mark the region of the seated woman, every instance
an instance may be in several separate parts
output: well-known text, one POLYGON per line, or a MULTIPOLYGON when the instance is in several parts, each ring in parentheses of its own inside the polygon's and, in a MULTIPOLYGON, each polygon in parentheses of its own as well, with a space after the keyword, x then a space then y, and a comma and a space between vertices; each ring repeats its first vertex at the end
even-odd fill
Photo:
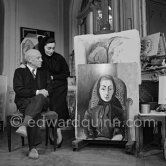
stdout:
POLYGON ((87 136, 87 138, 93 138, 98 139, 101 137, 105 139, 118 140, 120 141, 124 139, 125 135, 124 128, 123 122, 124 124, 124 112, 125 112, 122 108, 120 101, 115 97, 116 91, 116 87, 115 82, 112 76, 108 75, 105 75, 100 77, 94 85, 88 110, 85 113, 84 118, 88 123, 88 127, 85 127, 85 133, 87 136))

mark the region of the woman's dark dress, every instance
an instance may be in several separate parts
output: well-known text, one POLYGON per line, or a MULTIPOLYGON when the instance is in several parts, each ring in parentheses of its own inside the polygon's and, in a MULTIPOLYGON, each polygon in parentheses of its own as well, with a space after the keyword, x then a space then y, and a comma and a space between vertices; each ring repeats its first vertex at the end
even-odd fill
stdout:
POLYGON ((66 121, 69 117, 69 114, 67 105, 67 101, 66 99, 68 87, 67 86, 67 78, 70 75, 69 68, 63 56, 55 52, 52 56, 42 55, 43 63, 42 62, 42 67, 47 69, 53 78, 53 87, 54 91, 50 97, 50 108, 58 113, 59 120, 63 119, 64 120, 66 121))

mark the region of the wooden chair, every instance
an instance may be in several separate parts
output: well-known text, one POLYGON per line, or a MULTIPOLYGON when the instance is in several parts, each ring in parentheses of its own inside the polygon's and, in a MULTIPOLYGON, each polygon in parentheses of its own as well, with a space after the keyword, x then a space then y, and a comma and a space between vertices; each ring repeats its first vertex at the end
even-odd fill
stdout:
MULTIPOLYGON (((54 136, 53 134, 54 139, 54 143, 53 147, 55 152, 57 145, 57 132, 58 118, 58 114, 56 112, 52 111, 46 111, 48 112, 43 112, 41 115, 44 117, 46 129, 45 139, 45 143, 46 147, 48 145, 48 141, 50 129, 51 128, 50 123, 51 125, 50 121, 52 121, 54 125, 53 124, 54 136)), ((8 149, 10 153, 11 151, 11 133, 12 127, 18 128, 19 126, 22 122, 24 117, 23 118, 23 114, 22 114, 18 112, 19 113, 16 113, 12 115, 8 115, 7 118, 7 133, 8 145, 8 149), (15 124, 14 126, 12 120, 15 120, 15 124), (18 127, 17 125, 18 124, 18 127)), ((24 137, 21 136, 22 147, 23 146, 25 145, 24 141, 24 137)))

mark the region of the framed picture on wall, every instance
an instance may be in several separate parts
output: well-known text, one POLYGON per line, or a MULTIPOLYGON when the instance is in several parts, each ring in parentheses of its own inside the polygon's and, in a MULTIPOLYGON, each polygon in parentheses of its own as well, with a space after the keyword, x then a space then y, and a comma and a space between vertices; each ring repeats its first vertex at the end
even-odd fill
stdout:
POLYGON ((38 42, 38 37, 41 36, 49 36, 54 38, 54 34, 55 35, 53 31, 44 30, 29 28, 24 27, 20 27, 20 38, 21 54, 21 62, 25 62, 24 61, 25 52, 32 48, 37 48, 38 42))

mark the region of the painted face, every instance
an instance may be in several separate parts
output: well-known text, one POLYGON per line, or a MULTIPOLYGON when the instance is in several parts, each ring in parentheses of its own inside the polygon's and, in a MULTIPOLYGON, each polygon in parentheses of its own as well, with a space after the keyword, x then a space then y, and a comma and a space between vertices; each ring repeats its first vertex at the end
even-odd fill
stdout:
POLYGON ((101 79, 99 91, 100 96, 103 101, 108 102, 110 101, 114 92, 114 89, 112 81, 110 80, 103 79, 102 81, 101 79))
POLYGON ((52 56, 53 52, 54 54, 55 48, 55 43, 49 43, 45 45, 44 48, 45 54, 49 56, 52 56))
POLYGON ((41 67, 42 63, 42 56, 39 51, 36 51, 33 55, 31 59, 31 64, 36 68, 37 68, 41 67))

